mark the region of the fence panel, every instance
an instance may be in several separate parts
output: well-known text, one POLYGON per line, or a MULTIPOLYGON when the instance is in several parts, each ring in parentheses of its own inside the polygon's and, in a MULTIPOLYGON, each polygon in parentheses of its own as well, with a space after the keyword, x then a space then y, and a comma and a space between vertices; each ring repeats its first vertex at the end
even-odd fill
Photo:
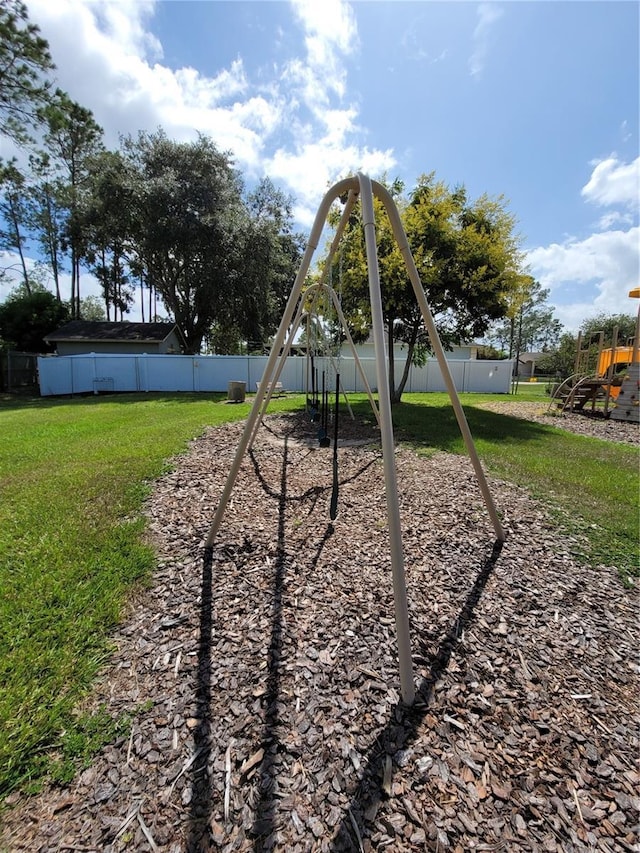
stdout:
POLYGON ((0 390, 9 393, 25 393, 34 391, 38 388, 37 367, 37 354, 9 350, 0 354, 0 390))
MULTIPOLYGON (((42 396, 98 392, 105 391, 226 392, 230 381, 245 381, 248 392, 254 392, 263 374, 267 361, 267 356, 214 356, 90 354, 79 356, 38 357, 40 392, 42 396)), ((457 390, 494 393, 509 393, 512 361, 497 361, 453 360, 448 362, 457 390)), ((411 367, 406 390, 412 392, 445 391, 446 387, 436 359, 429 359, 423 368, 411 367)), ((307 390, 307 361, 303 356, 289 356, 279 378, 286 390, 299 393, 307 390)), ((348 392, 364 392, 365 388, 354 358, 342 357, 339 362, 342 388, 348 392)), ((372 358, 362 358, 360 362, 372 391, 377 391, 376 361, 372 358)), ((324 368, 333 376, 329 363, 321 359, 317 363, 319 375, 324 368)), ((396 361, 396 384, 401 377, 402 363, 396 361)))
POLYGON ((195 358, 194 366, 196 379, 194 383, 194 389, 203 392, 227 391, 229 382, 240 381, 248 383, 249 377, 247 358, 243 356, 200 356, 195 358))
POLYGON ((190 392, 194 390, 193 367, 194 357, 178 355, 149 355, 137 357, 146 360, 149 391, 163 391, 170 392, 185 391, 190 392))

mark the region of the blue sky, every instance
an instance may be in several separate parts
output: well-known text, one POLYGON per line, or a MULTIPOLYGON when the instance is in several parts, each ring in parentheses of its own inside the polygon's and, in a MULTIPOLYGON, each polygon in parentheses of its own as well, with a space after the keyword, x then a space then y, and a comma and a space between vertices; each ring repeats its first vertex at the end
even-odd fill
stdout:
POLYGON ((594 313, 636 312, 637 304, 626 296, 630 288, 639 285, 639 80, 640 4, 633 2, 412 2, 320 0, 200 0, 126 0, 100 3, 87 0, 28 0, 29 13, 51 45, 59 85, 95 113, 110 145, 117 145, 118 135, 163 126, 174 139, 191 140, 200 130, 231 152, 249 184, 265 174, 294 196, 298 228, 308 230, 323 192, 335 180, 356 170, 402 178, 409 189, 421 173, 432 172, 452 186, 463 182, 471 195, 504 195, 518 222, 531 273, 550 289, 557 316, 572 331, 594 313))

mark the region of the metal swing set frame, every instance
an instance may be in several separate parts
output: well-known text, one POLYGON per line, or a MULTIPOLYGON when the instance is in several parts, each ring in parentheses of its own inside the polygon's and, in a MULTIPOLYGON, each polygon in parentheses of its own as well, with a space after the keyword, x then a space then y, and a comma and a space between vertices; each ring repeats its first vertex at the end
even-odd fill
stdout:
POLYGON ((350 347, 380 429, 389 531, 401 695, 405 705, 411 705, 415 698, 406 584, 398 495, 394 437, 386 359, 385 337, 378 263, 373 198, 378 198, 385 208, 401 253, 471 461, 498 542, 504 542, 505 534, 461 404, 396 205, 385 187, 361 173, 335 183, 325 195, 318 209, 306 249, 242 434, 205 543, 205 548, 212 548, 244 457, 251 447, 303 317, 305 301, 321 292, 326 293, 334 307, 346 339, 350 347), (361 205, 366 249, 378 396, 377 406, 351 337, 335 290, 324 281, 350 215, 359 197, 361 205), (346 202, 331 245, 320 283, 304 289, 304 283, 332 204, 346 195, 346 202))

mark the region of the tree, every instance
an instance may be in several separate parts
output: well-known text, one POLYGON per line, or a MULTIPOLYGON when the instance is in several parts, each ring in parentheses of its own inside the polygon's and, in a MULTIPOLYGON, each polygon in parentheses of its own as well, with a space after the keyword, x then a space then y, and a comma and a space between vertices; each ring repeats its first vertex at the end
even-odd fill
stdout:
POLYGON ((291 197, 278 190, 269 178, 264 178, 247 198, 247 215, 238 237, 241 253, 238 259, 238 276, 233 291, 233 298, 227 305, 235 303, 233 312, 226 320, 237 328, 251 350, 261 352, 265 346, 268 338, 277 328, 285 308, 302 255, 303 236, 292 232, 291 197))
POLYGON ((17 167, 17 162, 14 157, 7 165, 0 165, 0 248, 11 252, 15 251, 19 257, 23 283, 27 293, 31 293, 29 273, 24 252, 28 222, 28 200, 25 177, 17 167))
MULTIPOLYGON (((484 334, 490 322, 504 316, 507 305, 506 297, 518 281, 521 261, 513 216, 507 212, 503 200, 482 196, 474 202, 469 202, 464 186, 451 190, 432 173, 421 177, 407 199, 402 195, 404 187, 397 181, 389 188, 399 209, 411 250, 444 346, 449 348, 484 334)), ((388 349, 391 354, 396 340, 406 345, 407 355, 402 376, 396 388, 393 357, 389 359, 389 383, 392 402, 399 402, 408 377, 410 364, 422 362, 432 348, 404 264, 381 204, 375 199, 374 205, 384 320, 388 337, 388 349)), ((346 229, 342 257, 337 260, 334 275, 342 269, 342 289, 345 312, 352 334, 361 339, 370 326, 367 267, 360 213, 354 213, 346 229)))
POLYGON ((0 337, 18 351, 41 353, 51 350, 43 341, 44 336, 50 333, 70 319, 69 308, 57 300, 54 294, 44 289, 35 289, 31 292, 18 288, 8 296, 4 303, 0 304, 0 337))
POLYGON ((252 349, 261 349, 279 322, 299 262, 301 238, 291 231, 291 201, 268 180, 262 181, 244 201, 240 178, 226 154, 220 153, 212 141, 203 136, 193 143, 176 143, 161 132, 141 135, 124 141, 123 152, 127 165, 131 203, 134 213, 131 222, 132 271, 157 291, 183 332, 190 352, 198 352, 205 338, 213 347, 236 347, 238 340, 245 340, 252 349), (229 335, 221 329, 234 330, 229 335))
POLYGON ((555 375, 563 379, 567 378, 573 374, 576 356, 576 348, 577 344, 576 337, 569 332, 565 332, 560 338, 556 346, 552 348, 539 359, 536 363, 536 369, 540 374, 555 375))
POLYGON ((54 68, 47 41, 39 35, 39 29, 36 25, 29 23, 26 5, 18 0, 0 0, 0 133, 9 137, 20 144, 28 141, 27 128, 38 122, 38 112, 48 99, 50 85, 43 76, 54 68))
POLYGON ((119 152, 102 151, 88 161, 90 185, 83 211, 83 229, 87 238, 87 256, 92 266, 92 270, 102 285, 107 320, 113 307, 114 320, 121 319, 133 300, 133 292, 128 271, 130 264, 128 254, 131 244, 130 235, 133 227, 132 218, 134 212, 133 183, 126 161, 119 152))
POLYGON ((81 298, 80 312, 81 319, 89 321, 101 321, 108 320, 102 303, 99 297, 92 295, 81 298))
POLYGON ((135 177, 135 212, 132 239, 147 281, 155 288, 185 336, 188 352, 197 352, 216 317, 223 312, 233 278, 238 276, 238 260, 241 250, 237 237, 246 218, 241 198, 240 178, 232 167, 227 155, 220 153, 212 141, 204 137, 190 143, 179 143, 168 139, 161 130, 154 134, 141 132, 136 139, 128 138, 123 142, 123 153, 135 177))
POLYGON ((30 227, 44 254, 50 267, 54 282, 57 300, 61 301, 60 277, 63 267, 63 248, 66 211, 64 205, 64 185, 53 169, 49 155, 45 152, 40 152, 33 155, 30 159, 33 177, 33 182, 29 189, 30 199, 29 221, 30 227))
POLYGON ((88 250, 82 209, 87 191, 89 159, 102 149, 102 129, 94 120, 91 111, 72 101, 66 93, 57 88, 54 98, 39 113, 47 128, 44 140, 53 163, 57 168, 63 183, 61 197, 67 212, 65 226, 63 248, 69 251, 71 270, 71 295, 72 317, 77 318, 80 314, 80 265, 88 250))
POLYGON ((550 290, 542 288, 539 282, 529 275, 525 274, 518 278, 517 285, 509 294, 506 318, 491 327, 487 336, 489 341, 500 346, 507 353, 509 358, 516 357, 523 351, 543 351, 556 346, 562 331, 562 324, 553 315, 553 310, 547 303, 550 290))
POLYGON ((592 318, 584 320, 581 326, 582 335, 584 340, 600 331, 604 331, 603 341, 605 346, 611 346, 613 341, 613 332, 615 327, 618 327, 618 333, 617 346, 625 345, 627 341, 635 336, 636 320, 635 316, 624 314, 615 314, 609 315, 604 312, 592 318))

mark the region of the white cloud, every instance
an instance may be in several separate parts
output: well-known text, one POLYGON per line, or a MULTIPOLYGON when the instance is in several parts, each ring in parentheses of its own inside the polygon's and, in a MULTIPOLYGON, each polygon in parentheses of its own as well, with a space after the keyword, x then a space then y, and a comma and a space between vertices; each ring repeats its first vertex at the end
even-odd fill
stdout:
POLYGON ((285 182, 298 199, 295 213, 298 221, 306 227, 310 227, 314 221, 316 210, 323 195, 338 178, 360 171, 377 176, 395 166, 395 158, 390 150, 384 152, 345 144, 343 136, 338 134, 332 141, 330 133, 323 138, 316 141, 307 140, 292 152, 281 147, 267 163, 267 171, 274 178, 285 182), (314 174, 314 180, 311 184, 307 177, 314 174))
POLYGON ((347 76, 342 59, 357 50, 359 44, 355 17, 349 4, 341 0, 325 0, 321 3, 316 0, 292 0, 293 11, 303 31, 306 50, 306 57, 293 59, 285 68, 283 74, 289 85, 300 93, 302 102, 318 117, 322 117, 322 111, 328 107, 333 96, 341 99, 345 97, 347 76))
POLYGON ((635 313, 637 307, 628 296, 628 291, 637 285, 640 275, 640 228, 636 226, 626 231, 618 230, 594 234, 582 240, 570 239, 561 244, 556 243, 531 250, 526 257, 533 275, 545 286, 551 289, 550 302, 554 302, 560 288, 565 288, 568 294, 578 292, 577 298, 572 303, 555 303, 557 317, 570 328, 575 330, 585 318, 601 313, 635 313))
POLYGON ((640 202, 640 156, 630 163, 621 163, 615 155, 611 155, 608 159, 593 162, 594 168, 588 182, 582 189, 581 194, 587 201, 604 206, 611 206, 618 205, 637 209, 640 202))
POLYGON ((125 2, 98 4, 81 0, 31 0, 30 14, 48 40, 58 68, 58 83, 76 100, 92 109, 97 121, 103 126, 107 145, 116 147, 119 135, 163 127, 169 136, 180 140, 193 139, 198 131, 210 135, 221 149, 230 151, 249 169, 257 166, 265 139, 282 119, 280 99, 268 100, 259 94, 250 92, 242 59, 238 58, 214 76, 206 76, 190 66, 174 69, 153 60, 162 57, 162 46, 146 28, 155 4, 151 2, 125 2))
POLYGON ((375 176, 395 163, 391 153, 358 146, 353 141, 359 131, 357 105, 345 102, 347 87, 346 59, 360 48, 354 11, 345 0, 292 0, 291 10, 301 32, 300 51, 282 66, 261 67, 255 80, 250 79, 241 56, 209 77, 193 67, 171 68, 163 59, 163 47, 150 30, 156 3, 151 0, 123 0, 101 3, 85 0, 29 0, 30 18, 40 26, 58 66, 58 84, 76 100, 90 108, 104 129, 106 145, 116 148, 119 136, 163 127, 169 136, 182 142, 202 133, 209 135, 221 150, 228 151, 249 179, 267 172, 298 194, 304 223, 308 220, 309 198, 318 199, 328 183, 352 168, 369 168, 375 176))
POLYGON ((488 58, 491 34, 495 23, 499 20, 503 13, 502 9, 494 3, 480 3, 477 10, 478 20, 473 35, 473 52, 468 61, 469 71, 472 76, 479 76, 483 71, 488 58))
POLYGON ((343 0, 325 0, 321 3, 316 0, 292 0, 292 6, 306 33, 306 43, 311 64, 321 67, 336 51, 346 55, 356 49, 358 45, 357 25, 351 5, 343 0))
POLYGON ((635 223, 638 209, 640 182, 640 157, 630 163, 621 162, 615 154, 603 160, 593 161, 591 176, 581 191, 582 198, 594 205, 613 208, 602 215, 597 224, 599 231, 581 239, 570 237, 563 242, 536 248, 528 252, 527 259, 532 273, 543 285, 551 290, 550 302, 555 302, 556 315, 566 327, 576 332, 583 320, 598 314, 635 313, 637 308, 627 294, 640 282, 640 228, 635 223))
POLYGON ((610 211, 601 217, 598 222, 598 229, 604 231, 609 230, 616 225, 633 225, 633 216, 628 213, 622 213, 619 211, 610 211))
POLYGON ((298 200, 294 213, 298 221, 307 228, 312 224, 319 201, 328 187, 340 177, 361 170, 376 176, 394 167, 396 160, 392 150, 381 151, 357 144, 352 140, 362 132, 357 123, 358 109, 353 103, 345 103, 347 74, 345 59, 360 48, 355 18, 351 6, 342 0, 292 0, 292 6, 304 33, 307 56, 294 58, 283 70, 291 105, 299 108, 290 123, 291 138, 264 160, 265 172, 285 184, 298 200))
POLYGON ((625 143, 629 141, 632 137, 632 133, 630 132, 627 119, 622 121, 620 128, 620 134, 622 142, 625 143))

